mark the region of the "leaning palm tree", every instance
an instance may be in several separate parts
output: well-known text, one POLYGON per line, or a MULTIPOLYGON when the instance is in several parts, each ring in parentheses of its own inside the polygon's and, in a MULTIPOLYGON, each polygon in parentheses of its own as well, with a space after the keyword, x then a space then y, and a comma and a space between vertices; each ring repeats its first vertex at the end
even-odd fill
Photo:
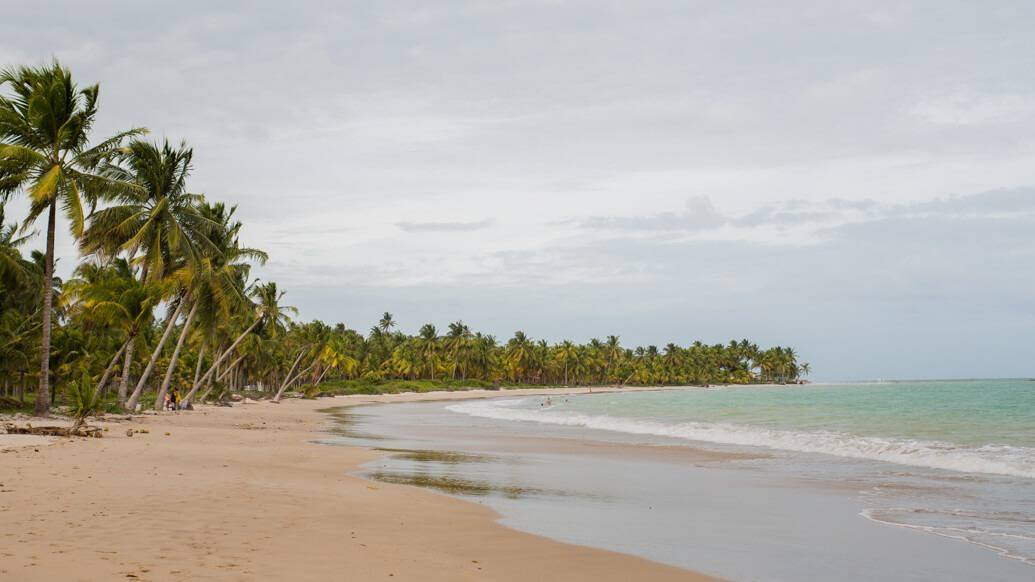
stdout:
MULTIPOLYGON (((204 197, 188 192, 187 182, 192 168, 193 151, 184 142, 175 148, 166 141, 160 144, 135 139, 102 167, 105 176, 139 186, 122 194, 114 205, 94 213, 81 241, 84 252, 104 256, 124 253, 140 265, 141 279, 145 281, 184 280, 180 270, 202 271, 206 252, 213 253, 212 233, 221 226, 205 216, 198 208, 204 197)), ((130 410, 134 410, 181 313, 188 317, 184 328, 189 329, 198 305, 190 295, 190 289, 180 285, 168 303, 168 315, 164 329, 126 405, 130 410)))
POLYGON ((798 367, 799 375, 804 376, 808 376, 811 372, 811 367, 809 363, 805 362, 798 367))
POLYGON ((44 415, 49 411, 50 395, 49 377, 51 326, 53 298, 54 247, 57 207, 61 206, 70 222, 73 236, 79 239, 84 229, 84 200, 91 205, 105 196, 132 190, 132 185, 94 173, 97 166, 129 136, 143 133, 144 129, 135 129, 117 134, 90 148, 89 135, 96 117, 99 88, 96 84, 82 89, 74 82, 69 71, 55 61, 50 66, 16 68, 0 71, 0 88, 9 87, 10 96, 0 96, 0 199, 23 188, 30 198, 30 210, 22 228, 27 230, 42 214, 47 214, 47 228, 44 277, 42 287, 42 312, 41 369, 35 409, 37 414, 44 415))
POLYGON ((296 308, 279 304, 285 292, 279 291, 275 282, 264 283, 253 286, 250 294, 255 300, 254 304, 248 302, 248 311, 252 312, 252 322, 234 341, 227 349, 217 356, 209 369, 195 384, 190 391, 184 398, 184 403, 190 403, 200 387, 209 381, 219 366, 237 347, 245 338, 249 334, 261 324, 274 330, 283 330, 290 321, 290 314, 298 313, 296 308))
POLYGON ((249 260, 263 265, 267 259, 266 253, 257 249, 240 246, 238 237, 242 224, 233 218, 237 206, 228 208, 222 203, 199 205, 199 211, 203 218, 217 227, 206 236, 209 244, 202 248, 200 260, 177 272, 181 288, 189 290, 192 306, 184 322, 155 402, 155 410, 160 409, 165 395, 169 389, 178 359, 199 309, 203 311, 228 313, 232 305, 245 299, 244 292, 239 282, 245 280, 250 269, 249 260))

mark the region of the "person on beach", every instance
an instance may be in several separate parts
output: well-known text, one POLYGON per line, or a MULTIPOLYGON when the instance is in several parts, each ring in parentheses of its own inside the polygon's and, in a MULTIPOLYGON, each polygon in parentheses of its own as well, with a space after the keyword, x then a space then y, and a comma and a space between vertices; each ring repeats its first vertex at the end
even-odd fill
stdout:
POLYGON ((170 410, 171 408, 172 403, 171 394, 167 393, 164 397, 163 402, 163 409, 166 410, 170 410))
POLYGON ((173 389, 170 394, 171 404, 171 410, 178 410, 178 404, 179 398, 178 389, 173 389))

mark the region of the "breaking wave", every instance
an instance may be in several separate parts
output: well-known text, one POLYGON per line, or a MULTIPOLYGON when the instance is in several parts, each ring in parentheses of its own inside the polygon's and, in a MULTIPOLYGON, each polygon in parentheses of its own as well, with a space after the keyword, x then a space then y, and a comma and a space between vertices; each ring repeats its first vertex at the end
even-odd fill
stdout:
POLYGON ((991 474, 1035 479, 1035 449, 1004 445, 990 445, 970 447, 945 442, 862 436, 829 431, 798 431, 719 423, 681 422, 666 422, 602 415, 589 415, 568 411, 521 408, 530 403, 528 398, 490 401, 473 401, 447 406, 449 411, 485 418, 587 428, 639 435, 649 435, 725 444, 750 446, 810 453, 819 453, 848 458, 874 460, 906 465, 969 473, 991 474))

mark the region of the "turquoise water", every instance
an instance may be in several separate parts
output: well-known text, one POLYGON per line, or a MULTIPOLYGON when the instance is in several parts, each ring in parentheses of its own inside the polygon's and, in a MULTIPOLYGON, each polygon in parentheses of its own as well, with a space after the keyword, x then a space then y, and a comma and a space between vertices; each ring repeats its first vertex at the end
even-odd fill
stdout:
POLYGON ((450 410, 480 417, 582 427, 624 433, 832 455, 961 472, 1035 478, 1035 382, 1027 380, 965 380, 781 386, 738 387, 607 394, 574 397, 512 399, 456 404, 450 410))
POLYGON ((960 380, 814 385, 779 387, 750 387, 714 390, 636 393, 575 400, 570 409, 582 412, 672 421, 689 421, 736 424, 786 430, 833 431, 862 436, 939 441, 973 446, 1004 445, 1035 448, 1035 380, 960 380))

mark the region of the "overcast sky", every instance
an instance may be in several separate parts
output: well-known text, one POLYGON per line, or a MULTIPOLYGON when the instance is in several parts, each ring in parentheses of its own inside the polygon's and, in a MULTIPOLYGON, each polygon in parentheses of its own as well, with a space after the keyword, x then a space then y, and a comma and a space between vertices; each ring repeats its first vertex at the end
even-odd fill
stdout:
MULTIPOLYGON (((84 83, 101 83, 99 135, 141 124, 154 138, 187 139, 195 149, 194 190, 238 205, 246 243, 266 249, 273 258, 257 275, 279 281, 303 316, 368 329, 383 311, 391 311, 405 331, 459 319, 506 340, 516 329, 551 340, 618 334, 626 345, 728 341, 731 337, 794 346, 820 379, 1035 376, 1035 2, 837 2, 546 1, 492 2, 120 2, 94 1, 5 4, 0 25, 0 65, 37 63, 56 55, 84 83)), ((66 235, 58 249, 67 271, 76 255, 66 235)), ((20 201, 7 210, 11 218, 25 209, 20 201)))

